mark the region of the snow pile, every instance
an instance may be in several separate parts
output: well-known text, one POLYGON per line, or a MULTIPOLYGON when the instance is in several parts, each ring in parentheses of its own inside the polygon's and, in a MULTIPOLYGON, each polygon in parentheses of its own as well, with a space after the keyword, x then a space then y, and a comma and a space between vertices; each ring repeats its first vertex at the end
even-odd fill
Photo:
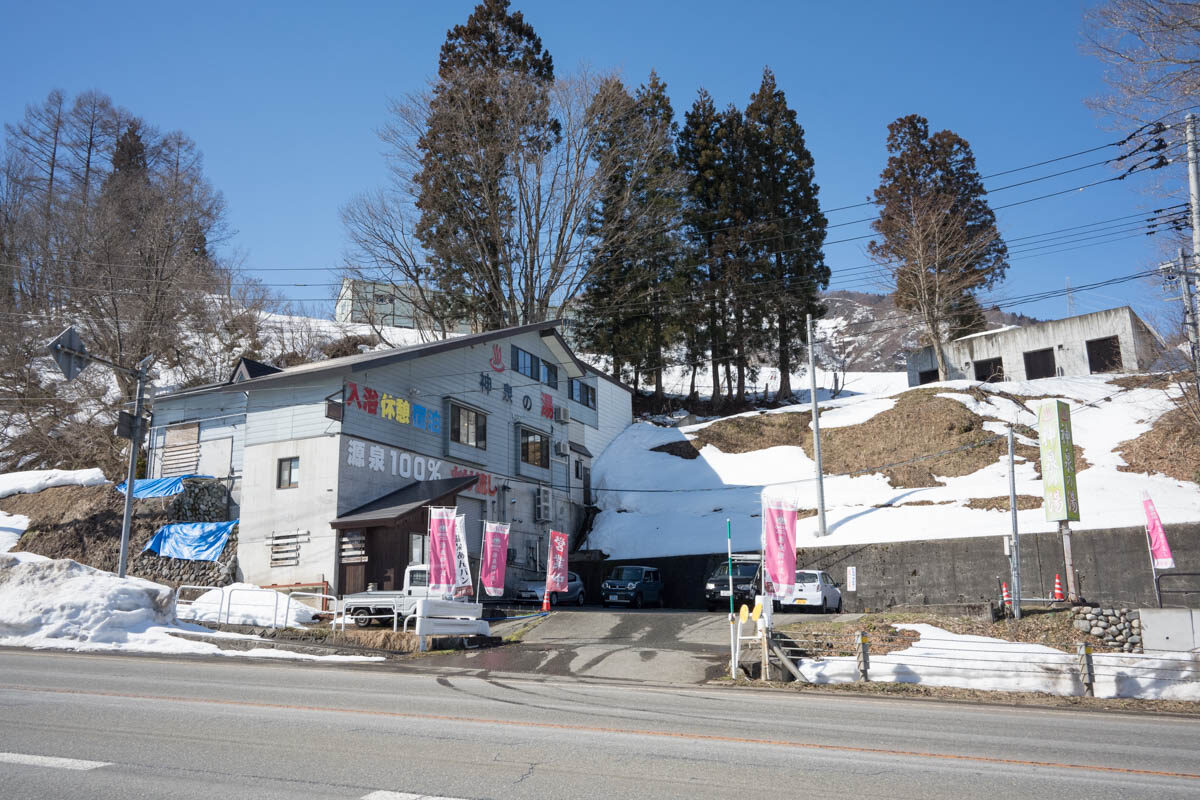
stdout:
POLYGON ((61 470, 57 469, 28 471, 0 474, 0 498, 21 493, 33 494, 48 488, 73 485, 84 486, 102 485, 108 482, 99 468, 78 470, 61 470))
POLYGON ((288 601, 288 596, 270 589, 264 589, 252 584, 236 583, 224 587, 208 590, 193 601, 179 604, 178 612, 180 617, 193 620, 268 627, 286 623, 290 628, 313 622, 315 615, 314 609, 298 600, 288 601))
MULTIPOLYGON (((684 440, 713 421, 680 428, 664 428, 636 422, 612 441, 593 467, 593 486, 600 511, 587 542, 619 559, 725 552, 726 520, 731 521, 734 551, 760 548, 760 495, 765 486, 797 496, 801 508, 816 509, 816 463, 799 446, 779 446, 741 454, 724 453, 708 445, 692 460, 650 448, 684 440)), ((1075 444, 1082 447, 1089 466, 1077 474, 1082 520, 1071 527, 1088 529, 1144 525, 1141 491, 1149 492, 1166 524, 1200 520, 1200 494, 1195 486, 1160 474, 1148 475, 1119 471, 1126 464, 1118 452, 1122 443, 1145 433, 1160 416, 1173 408, 1172 389, 1124 389, 1102 375, 992 384, 958 381, 925 386, 981 415, 1002 421, 984 422, 987 431, 1004 434, 1006 421, 1037 428, 1036 410, 1047 398, 1064 400, 1070 406, 1075 444), (1022 404, 1005 395, 1031 398, 1022 404)), ((919 488, 893 488, 883 473, 824 476, 828 536, 818 537, 815 516, 798 521, 797 546, 839 546, 910 540, 1003 535, 1012 530, 1008 511, 968 507, 970 499, 1008 496, 1008 460, 1003 457, 969 475, 938 478, 945 485, 919 488)), ((891 390, 889 375, 862 380, 860 388, 883 387, 881 391, 822 401, 822 428, 852 427, 891 409, 907 386, 891 390)), ((1018 457, 1015 470, 1018 495, 1042 496, 1042 484, 1033 463, 1018 457)), ((1040 508, 1018 511, 1019 528, 1024 534, 1057 530, 1040 508)), ((806 402, 767 413, 791 413, 809 410, 806 402)), ((1018 435, 1020 443, 1036 446, 1037 442, 1018 435)))
MULTIPOLYGON (((872 681, 907 683, 996 691, 1041 692, 1064 696, 1078 696, 1084 694, 1077 655, 1042 645, 1014 642, 982 636, 954 634, 929 624, 894 625, 894 628, 918 632, 921 638, 907 649, 870 657, 869 676, 872 681)), ((1185 653, 1121 654, 1093 654, 1094 692, 1096 697, 1200 701, 1200 664, 1194 655, 1185 653)), ((854 657, 833 657, 821 660, 803 659, 797 664, 802 675, 814 684, 845 683, 857 681, 857 663, 854 657)))
POLYGON ((225 655, 331 661, 379 660, 354 656, 311 656, 262 648, 245 651, 223 651, 214 644, 181 637, 179 633, 254 639, 233 634, 216 634, 200 626, 182 625, 176 621, 174 593, 167 587, 137 578, 124 578, 68 560, 53 560, 25 553, 0 555, 0 645, 93 652, 136 652, 175 655, 225 655))

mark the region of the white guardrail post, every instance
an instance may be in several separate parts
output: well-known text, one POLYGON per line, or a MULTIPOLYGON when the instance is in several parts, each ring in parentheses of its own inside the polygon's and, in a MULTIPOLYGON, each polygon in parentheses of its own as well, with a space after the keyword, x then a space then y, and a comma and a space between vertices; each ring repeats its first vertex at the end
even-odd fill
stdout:
POLYGON ((284 627, 290 626, 290 607, 293 596, 299 596, 320 598, 332 601, 334 617, 336 621, 337 615, 337 598, 328 594, 314 592, 294 591, 287 594, 287 601, 285 604, 284 627))
MULTIPOLYGON (((220 600, 218 605, 216 622, 220 622, 221 609, 224 603, 225 589, 222 587, 203 585, 191 585, 185 584, 179 586, 175 591, 175 596, 176 616, 179 617, 180 599, 181 593, 185 590, 217 590, 220 594, 220 600)), ((184 609, 190 609, 194 608, 194 600, 192 601, 184 601, 184 609)), ((196 619, 195 615, 188 617, 188 619, 196 619)))

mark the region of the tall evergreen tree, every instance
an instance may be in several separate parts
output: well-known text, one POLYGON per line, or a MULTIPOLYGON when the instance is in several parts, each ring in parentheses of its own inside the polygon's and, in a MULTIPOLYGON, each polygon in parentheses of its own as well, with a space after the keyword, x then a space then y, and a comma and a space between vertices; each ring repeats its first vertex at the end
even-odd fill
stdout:
POLYGON ((625 363, 633 367, 635 384, 641 371, 653 372, 656 398, 663 397, 662 365, 668 349, 677 337, 679 322, 673 311, 686 284, 679 275, 681 242, 671 229, 677 227, 680 205, 677 164, 673 144, 676 127, 665 85, 654 71, 632 98, 615 78, 604 89, 619 96, 612 106, 625 111, 612 117, 602 134, 604 142, 598 153, 608 180, 592 224, 601 245, 594 253, 592 275, 579 305, 580 337, 585 346, 611 357, 614 377, 620 377, 625 363), (658 149, 646 155, 636 143, 647 140, 659 141, 658 149), (634 249, 627 245, 632 239, 639 243, 634 249), (612 236, 616 229, 624 230, 620 236, 612 236))
POLYGON ((968 141, 948 129, 930 135, 927 119, 914 114, 899 118, 888 126, 887 149, 890 155, 874 195, 880 217, 871 224, 881 238, 870 242, 867 250, 876 261, 889 270, 895 282, 894 301, 898 308, 916 313, 922 319, 925 340, 933 347, 941 380, 948 377, 943 345, 950 339, 983 329, 984 321, 975 293, 999 283, 1007 269, 1007 249, 999 233, 968 141))
POLYGON ((754 223, 748 232, 753 239, 754 276, 761 285, 767 325, 755 328, 772 334, 769 349, 774 354, 781 381, 777 398, 784 400, 792 396, 790 376, 808 336, 802 323, 807 313, 820 318, 825 310, 819 301, 819 292, 828 286, 830 271, 824 263, 822 247, 826 234, 826 219, 820 211, 813 159, 805 143, 804 132, 770 68, 766 68, 758 91, 752 96, 744 115, 746 146, 752 181, 748 218, 754 223))

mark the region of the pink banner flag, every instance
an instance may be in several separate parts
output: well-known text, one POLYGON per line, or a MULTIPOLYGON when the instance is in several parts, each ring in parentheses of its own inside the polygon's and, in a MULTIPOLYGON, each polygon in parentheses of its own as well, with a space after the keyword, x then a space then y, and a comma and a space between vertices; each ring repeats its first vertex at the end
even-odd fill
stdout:
POLYGON ((480 583, 488 595, 494 597, 503 595, 505 586, 505 573, 509 532, 509 524, 488 522, 484 530, 480 583))
POLYGON ((456 550, 456 508, 447 508, 431 507, 429 522, 429 591, 432 596, 453 593, 457 579, 456 550))
POLYGON ((547 570, 546 592, 567 592, 567 538, 566 533, 550 530, 549 556, 547 570))
POLYGON ((762 497, 763 546, 764 562, 768 580, 767 592, 778 597, 787 597, 794 593, 796 564, 796 502, 787 499, 762 497))
POLYGON ((1146 528, 1149 540, 1152 560, 1155 569, 1173 569, 1175 566, 1162 523, 1155 506, 1147 493, 1143 492, 1143 503, 1147 519, 1146 528))

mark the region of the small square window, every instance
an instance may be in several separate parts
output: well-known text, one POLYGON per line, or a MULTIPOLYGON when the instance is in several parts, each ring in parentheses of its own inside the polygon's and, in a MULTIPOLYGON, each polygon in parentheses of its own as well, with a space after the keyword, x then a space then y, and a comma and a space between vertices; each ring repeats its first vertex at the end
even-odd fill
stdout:
POLYGON ((277 481, 277 488, 283 489, 288 488, 297 488, 299 479, 299 457, 291 457, 278 460, 277 481))

